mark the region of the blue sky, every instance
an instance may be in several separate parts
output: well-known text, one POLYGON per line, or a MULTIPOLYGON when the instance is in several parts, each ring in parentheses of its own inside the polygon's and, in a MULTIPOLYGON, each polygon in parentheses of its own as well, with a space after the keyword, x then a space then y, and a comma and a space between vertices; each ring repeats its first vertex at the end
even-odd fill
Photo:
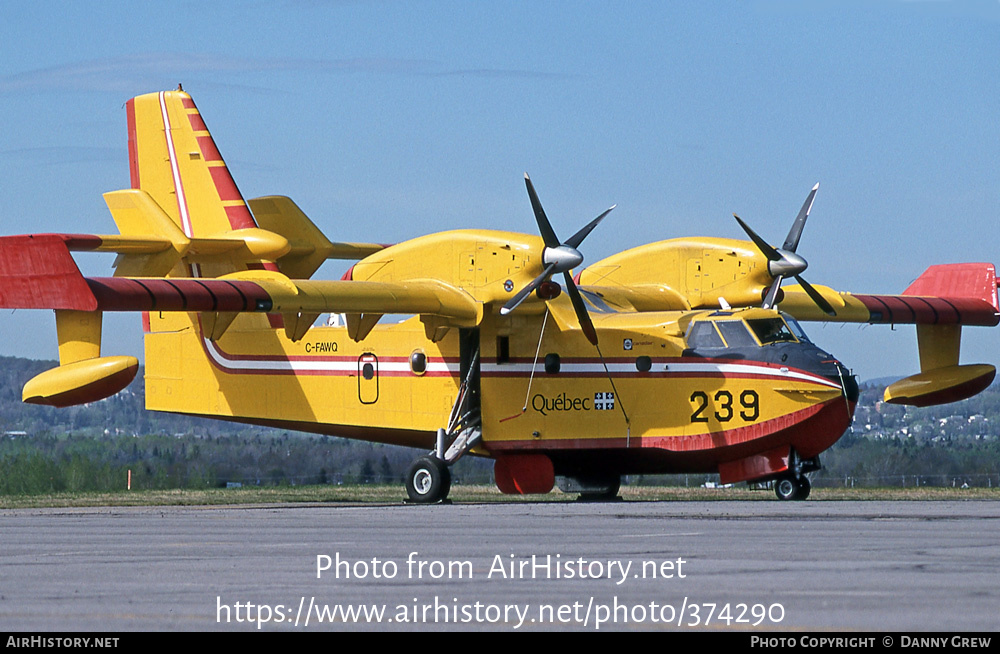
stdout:
MULTIPOLYGON (((0 233, 114 233, 101 193, 129 186, 124 104, 132 96, 182 85, 195 99, 245 196, 289 194, 333 240, 397 241, 438 230, 473 227, 536 231, 521 175, 529 171, 558 234, 569 234, 613 203, 619 206, 584 245, 587 262, 648 242, 689 235, 742 237, 734 211, 772 242, 781 242, 810 187, 822 185, 799 251, 810 261, 809 281, 855 292, 900 292, 931 263, 996 260, 1000 180, 1000 1, 988 2, 517 2, 356 1, 27 3, 0 1, 0 233)), ((866 378, 918 371, 913 328, 805 325, 811 336, 866 378)), ((0 354, 56 358, 55 324, 50 312, 5 312, 0 321, 0 354)), ((106 319, 104 352, 141 354, 140 323, 136 316, 111 316, 106 319)), ((1000 332, 969 328, 963 346, 963 362, 1000 363, 1000 332)), ((85 274, 110 275, 110 257, 78 256, 85 274)), ((347 265, 329 263, 320 272, 337 277, 347 265)))

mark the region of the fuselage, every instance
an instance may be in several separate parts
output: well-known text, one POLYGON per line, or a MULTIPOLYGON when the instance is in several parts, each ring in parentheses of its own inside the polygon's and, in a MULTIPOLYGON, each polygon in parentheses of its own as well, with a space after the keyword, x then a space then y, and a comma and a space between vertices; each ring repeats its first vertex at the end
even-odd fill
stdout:
POLYGON ((720 472, 727 481, 766 477, 773 466, 746 463, 756 457, 787 458, 790 447, 804 458, 815 457, 838 439, 850 423, 858 390, 852 376, 837 360, 811 343, 794 321, 775 312, 756 309, 727 312, 627 312, 587 293, 600 339, 600 352, 583 337, 564 296, 546 302, 536 301, 508 317, 492 316, 477 329, 451 330, 437 342, 430 341, 419 318, 378 326, 359 344, 339 325, 313 327, 303 339, 294 343, 262 315, 242 315, 218 342, 206 339, 188 313, 153 316, 146 342, 147 408, 173 411, 424 448, 433 448, 436 429, 446 426, 463 378, 471 375, 474 409, 481 414, 482 442, 472 453, 490 456, 542 453, 550 458, 558 475, 585 476, 596 470, 618 474, 690 472, 720 472))

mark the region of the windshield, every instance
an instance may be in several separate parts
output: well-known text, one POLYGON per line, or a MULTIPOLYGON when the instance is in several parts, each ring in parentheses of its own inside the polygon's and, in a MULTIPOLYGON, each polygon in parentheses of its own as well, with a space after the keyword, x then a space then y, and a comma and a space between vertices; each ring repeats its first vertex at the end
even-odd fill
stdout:
POLYGON ((782 313, 782 316, 790 329, 799 341, 804 342, 811 342, 798 322, 790 315, 782 313))
POLYGON ((749 326, 757 337, 761 344, 766 344, 778 342, 794 342, 796 339, 792 332, 786 324, 781 318, 768 318, 766 319, 752 319, 746 321, 749 326))

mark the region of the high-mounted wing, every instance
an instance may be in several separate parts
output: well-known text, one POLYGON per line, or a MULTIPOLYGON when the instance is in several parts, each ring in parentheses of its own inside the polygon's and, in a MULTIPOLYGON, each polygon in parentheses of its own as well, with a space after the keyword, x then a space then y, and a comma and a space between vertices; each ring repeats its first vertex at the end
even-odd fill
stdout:
POLYGON ((997 296, 997 281, 994 265, 986 263, 932 265, 900 295, 872 295, 838 292, 826 287, 817 287, 826 300, 836 308, 836 316, 830 316, 821 311, 805 291, 796 286, 783 288, 785 296, 780 305, 782 310, 801 320, 882 324, 916 324, 921 371, 886 388, 885 400, 889 402, 922 406, 946 403, 969 397, 988 387, 995 377, 995 367, 987 364, 959 365, 961 330, 963 326, 996 326, 1000 321, 1000 307, 997 296))
POLYGON ((347 313, 349 337, 361 341, 384 313, 406 313, 436 316, 458 326, 474 326, 482 319, 482 305, 461 289, 437 280, 389 282, 293 280, 278 271, 244 270, 216 278, 165 278, 83 277, 69 249, 93 237, 49 234, 0 237, 0 306, 5 309, 55 309, 61 366, 41 374, 24 387, 24 401, 62 406, 92 401, 116 393, 133 380, 139 362, 133 357, 100 357, 101 317, 104 311, 200 312, 206 338, 218 340, 239 313, 282 314, 286 337, 299 341, 322 312, 347 313))

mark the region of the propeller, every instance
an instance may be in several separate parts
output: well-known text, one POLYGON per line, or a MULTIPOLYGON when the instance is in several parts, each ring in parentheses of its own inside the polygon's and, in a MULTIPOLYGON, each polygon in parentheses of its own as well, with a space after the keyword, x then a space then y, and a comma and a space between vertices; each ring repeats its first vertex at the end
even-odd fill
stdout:
POLYGON ((808 266, 807 260, 795 253, 819 186, 818 182, 810 191, 781 248, 777 249, 769 245, 734 213, 734 218, 768 260, 768 272, 774 279, 764 298, 762 307, 766 309, 772 308, 776 305, 781 283, 785 277, 794 277, 814 303, 828 315, 835 316, 836 312, 820 293, 801 276, 808 266))
POLYGON ((541 236, 545 245, 542 257, 542 261, 545 266, 541 274, 520 290, 500 309, 500 315, 507 315, 523 302, 530 293, 541 287, 553 274, 563 273, 566 288, 583 331, 590 342, 596 346, 598 342, 596 331, 580 292, 569 271, 583 263, 583 256, 577 248, 598 224, 614 209, 616 204, 601 214, 564 242, 557 237, 542 207, 529 176, 525 172, 525 183, 541 236))

